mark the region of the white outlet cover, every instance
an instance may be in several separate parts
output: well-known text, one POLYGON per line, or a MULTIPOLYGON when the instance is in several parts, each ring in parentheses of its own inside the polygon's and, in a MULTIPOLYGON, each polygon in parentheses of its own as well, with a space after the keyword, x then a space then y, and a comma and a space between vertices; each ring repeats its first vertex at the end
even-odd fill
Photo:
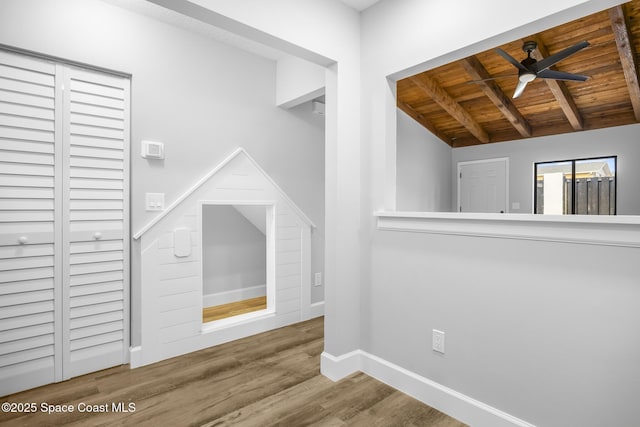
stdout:
POLYGON ((445 352, 445 332, 439 330, 433 329, 432 332, 432 349, 437 352, 444 354, 445 352))

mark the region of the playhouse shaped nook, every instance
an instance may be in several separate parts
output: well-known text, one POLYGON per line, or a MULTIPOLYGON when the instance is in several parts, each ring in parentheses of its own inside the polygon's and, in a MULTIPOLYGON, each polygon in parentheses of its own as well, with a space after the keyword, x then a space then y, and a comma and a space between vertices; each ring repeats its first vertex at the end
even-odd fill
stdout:
MULTIPOLYGON (((292 201, 243 148, 238 148, 135 235, 141 259, 140 277, 141 323, 140 345, 131 350, 131 366, 136 367, 283 326, 310 318, 311 297, 310 248, 311 232, 315 225, 292 201), (266 298, 266 308, 245 314, 211 322, 203 322, 203 308, 216 296, 208 295, 205 289, 205 267, 214 263, 211 252, 207 252, 207 237, 202 236, 205 222, 219 220, 221 216, 209 217, 212 207, 219 207, 221 212, 231 212, 258 235, 263 234, 265 260, 263 294, 266 298)), ((255 292, 257 285, 242 291, 255 292)))

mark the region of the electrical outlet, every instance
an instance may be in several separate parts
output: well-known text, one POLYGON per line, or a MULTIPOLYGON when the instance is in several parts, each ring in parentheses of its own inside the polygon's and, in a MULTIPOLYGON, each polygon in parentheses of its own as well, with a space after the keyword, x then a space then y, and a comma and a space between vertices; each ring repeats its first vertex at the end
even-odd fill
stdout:
POLYGON ((437 352, 444 354, 445 352, 445 332, 434 329, 432 331, 432 349, 437 352))
POLYGON ((322 274, 321 272, 317 272, 314 276, 314 286, 321 286, 322 284, 322 274))

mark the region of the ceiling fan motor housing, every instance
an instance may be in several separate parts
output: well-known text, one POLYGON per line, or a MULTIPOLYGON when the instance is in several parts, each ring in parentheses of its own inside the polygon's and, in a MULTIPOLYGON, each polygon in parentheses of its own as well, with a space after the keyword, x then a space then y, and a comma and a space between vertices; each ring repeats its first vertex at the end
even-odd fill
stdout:
POLYGON ((526 52, 529 54, 537 48, 537 42, 533 41, 525 41, 522 48, 524 52, 526 52))
POLYGON ((527 71, 520 69, 518 75, 519 81, 528 83, 532 81, 536 78, 537 68, 536 66, 537 60, 530 57, 525 58, 521 63, 527 70, 527 71))

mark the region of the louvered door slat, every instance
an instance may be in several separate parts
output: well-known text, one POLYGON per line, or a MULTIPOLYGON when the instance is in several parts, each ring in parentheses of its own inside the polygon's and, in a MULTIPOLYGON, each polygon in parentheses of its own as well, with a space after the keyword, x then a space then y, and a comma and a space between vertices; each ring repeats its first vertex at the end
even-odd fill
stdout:
POLYGON ((2 161, 0 157, 0 169, 4 174, 11 175, 22 175, 45 176, 54 176, 54 169, 53 165, 27 164, 14 163, 10 163, 6 161, 2 161))
POLYGON ((81 286, 75 286, 71 287, 70 295, 73 297, 86 295, 90 295, 113 292, 114 291, 124 291, 122 281, 116 281, 112 282, 105 282, 88 284, 81 286))
POLYGON ((37 107, 48 109, 54 109, 54 98, 49 98, 41 97, 24 93, 14 92, 7 90, 0 89, 0 98, 5 102, 9 103, 25 105, 37 107))
POLYGON ((20 104, 4 102, 0 101, 0 114, 37 119, 48 120, 53 122, 55 118, 55 114, 52 108, 43 108, 39 106, 36 106, 20 104))
POLYGON ((54 98, 55 94, 53 85, 47 86, 38 84, 34 84, 30 82, 11 79, 0 76, 0 89, 15 92, 46 98, 54 98))
POLYGON ((53 189, 54 185, 53 177, 32 176, 26 175, 10 175, 0 174, 0 186, 5 187, 34 187, 49 188, 53 189))
POLYGON ((27 117, 4 113, 0 113, 0 126, 14 127, 18 128, 33 129, 52 132, 54 131, 54 121, 51 119, 43 119, 35 117, 27 117))
POLYGON ((34 257, 23 257, 12 259, 0 259, 0 271, 3 271, 19 269, 25 269, 41 267, 52 267, 54 264, 54 256, 36 256, 34 257))
POLYGON ((0 296, 26 292, 36 291, 43 290, 50 290, 54 289, 54 283, 53 278, 42 278, 44 279, 30 280, 27 282, 9 282, 0 284, 0 296))
POLYGON ((70 246, 70 254, 77 254, 94 252, 113 251, 123 251, 124 245, 122 240, 111 240, 113 241, 97 240, 99 241, 81 242, 72 242, 70 246))
POLYGON ((20 140, 4 139, 0 139, 0 150, 7 151, 17 151, 50 154, 54 154, 54 144, 49 142, 37 142, 20 140))

